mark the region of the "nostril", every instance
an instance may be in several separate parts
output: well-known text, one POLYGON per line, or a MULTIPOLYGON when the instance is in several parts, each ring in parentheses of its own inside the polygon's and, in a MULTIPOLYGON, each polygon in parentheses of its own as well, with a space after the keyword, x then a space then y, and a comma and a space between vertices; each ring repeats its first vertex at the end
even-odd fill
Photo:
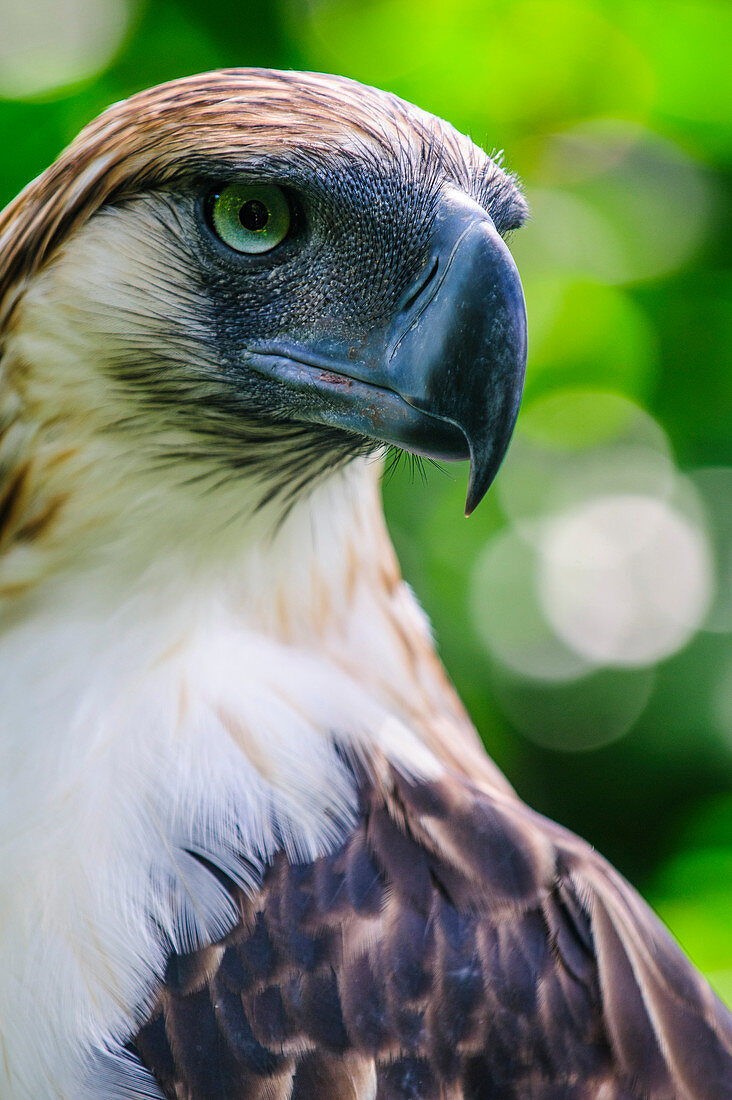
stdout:
POLYGON ((404 313, 410 310, 433 281, 439 269, 439 256, 436 256, 430 265, 416 283, 412 285, 400 305, 399 313, 404 313))

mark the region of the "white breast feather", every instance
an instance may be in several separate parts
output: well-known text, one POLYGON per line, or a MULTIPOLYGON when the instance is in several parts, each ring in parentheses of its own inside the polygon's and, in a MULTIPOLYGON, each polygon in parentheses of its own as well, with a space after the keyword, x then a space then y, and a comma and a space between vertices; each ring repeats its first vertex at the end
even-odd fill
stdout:
MULTIPOLYGON (((14 1100, 112 1098, 109 1060, 102 1066, 99 1053, 134 1032, 165 963, 166 942, 182 952, 223 935, 236 917, 229 896, 188 852, 207 854, 246 887, 257 864, 283 844, 291 858, 313 858, 335 846, 348 828, 356 809, 352 778, 333 747, 332 738, 372 745, 413 774, 436 775, 441 766, 375 685, 398 680, 402 670, 396 651, 385 644, 384 663, 344 641, 338 663, 324 651, 338 649, 338 639, 306 649, 250 624, 242 607, 243 588, 224 589, 218 580, 203 590, 182 592, 180 582, 158 592, 143 589, 116 607, 95 588, 109 583, 101 575, 46 594, 44 608, 0 639, 0 666, 4 671, 0 724, 11 733, 0 742, 0 769, 18 778, 0 812, 0 972, 1 1096, 14 1100)), ((378 607, 364 594, 353 603, 360 622, 344 632, 370 639, 382 629, 378 607)), ((295 547, 304 550, 294 517, 295 547)), ((290 593, 291 610, 297 619, 297 598, 290 593)), ((375 471, 358 474, 371 484, 375 471)))

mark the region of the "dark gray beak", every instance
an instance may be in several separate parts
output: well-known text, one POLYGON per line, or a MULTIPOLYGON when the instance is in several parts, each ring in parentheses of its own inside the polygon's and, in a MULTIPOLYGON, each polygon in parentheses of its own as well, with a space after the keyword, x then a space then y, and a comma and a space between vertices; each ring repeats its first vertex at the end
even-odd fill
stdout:
POLYGON ((508 448, 518 412, 524 382, 527 348, 526 310, 517 266, 489 216, 477 203, 456 191, 446 196, 438 209, 428 265, 402 299, 401 307, 388 332, 373 332, 350 349, 324 342, 306 349, 279 344, 250 350, 246 364, 294 389, 318 389, 318 402, 309 401, 303 417, 338 426, 434 459, 470 459, 471 467, 465 514, 470 514, 485 495, 508 448))
POLYGON ((517 417, 524 384, 527 349, 527 329, 524 297, 516 264, 487 214, 470 200, 458 195, 446 200, 438 215, 433 251, 436 273, 412 307, 415 314, 395 345, 388 365, 391 385, 411 406, 458 426, 467 441, 471 466, 465 514, 470 514, 485 495, 506 453, 517 417))

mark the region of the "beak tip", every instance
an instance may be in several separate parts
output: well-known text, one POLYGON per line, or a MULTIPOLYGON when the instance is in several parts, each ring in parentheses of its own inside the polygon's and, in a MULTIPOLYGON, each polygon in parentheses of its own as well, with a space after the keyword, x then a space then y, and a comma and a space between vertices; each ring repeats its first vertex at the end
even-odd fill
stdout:
POLYGON ((469 518, 473 513, 480 502, 481 497, 476 497, 469 488, 465 506, 465 518, 469 518))
POLYGON ((471 447, 471 456, 470 471, 465 508, 465 514, 466 518, 472 514, 484 498, 494 480, 500 462, 491 461, 487 462, 476 453, 475 448, 471 447))
POLYGON ((472 483, 472 477, 469 485, 465 507, 465 517, 469 518, 473 513, 481 502, 487 491, 488 486, 483 490, 477 489, 472 483))
POLYGON ((470 469, 465 510, 466 517, 470 516, 482 501, 493 483, 507 453, 516 422, 523 385, 523 369, 517 380, 513 400, 499 411, 492 424, 482 426, 482 430, 473 435, 464 429, 470 453, 470 469))

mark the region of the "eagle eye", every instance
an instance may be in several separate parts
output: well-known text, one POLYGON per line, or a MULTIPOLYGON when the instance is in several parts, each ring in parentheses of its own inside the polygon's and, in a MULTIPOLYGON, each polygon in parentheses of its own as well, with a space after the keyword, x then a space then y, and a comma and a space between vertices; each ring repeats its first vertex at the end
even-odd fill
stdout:
POLYGON ((282 242, 290 230, 291 216, 289 203, 283 191, 275 185, 235 183, 224 188, 213 196, 211 202, 211 220, 213 228, 219 238, 228 246, 238 252, 248 254, 259 254, 269 252, 282 242))

